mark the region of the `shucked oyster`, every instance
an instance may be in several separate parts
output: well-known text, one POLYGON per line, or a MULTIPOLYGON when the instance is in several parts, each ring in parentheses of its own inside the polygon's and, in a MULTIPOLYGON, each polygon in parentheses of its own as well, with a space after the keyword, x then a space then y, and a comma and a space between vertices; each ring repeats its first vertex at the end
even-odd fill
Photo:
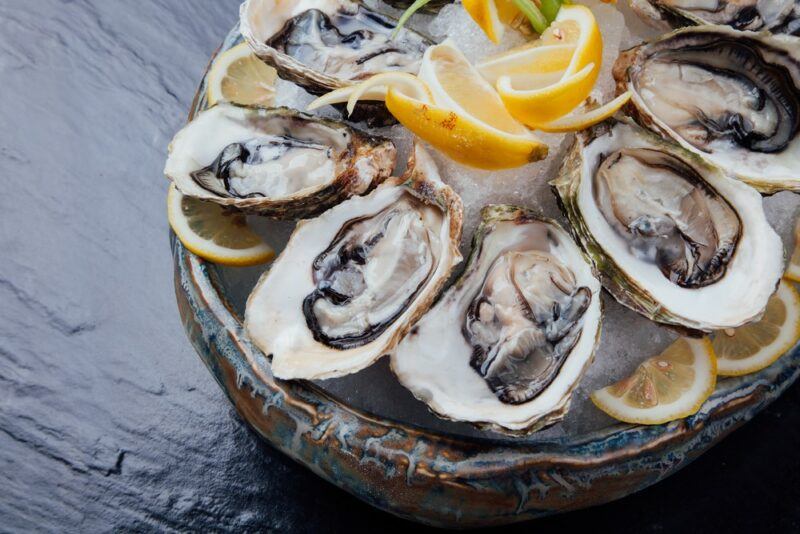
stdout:
POLYGON ((722 26, 699 26, 676 31, 622 53, 615 64, 614 73, 619 93, 630 89, 633 94, 628 110, 641 125, 673 138, 683 146, 760 190, 769 193, 784 189, 800 190, 800 40, 792 37, 741 32, 722 26))
POLYGON ((730 26, 735 29, 756 31, 767 30, 772 32, 796 35, 800 33, 800 0, 630 0, 631 6, 646 22, 661 29, 677 28, 685 26, 710 24, 730 26))
POLYGON ((286 247, 269 271, 262 276, 247 302, 245 326, 254 342, 266 354, 272 356, 272 372, 279 378, 321 379, 353 373, 367 366, 390 350, 431 303, 461 257, 458 250, 461 232, 462 210, 460 198, 438 179, 438 173, 429 155, 418 146, 404 178, 391 178, 367 196, 351 198, 314 219, 299 223, 286 247))
POLYGON ((276 68, 280 77, 299 85, 311 93, 320 95, 383 71, 395 70, 417 73, 425 48, 434 43, 427 38, 405 27, 392 39, 395 21, 370 9, 363 4, 349 0, 247 0, 240 8, 240 31, 256 53, 262 60, 276 68))
POLYGON ((174 137, 164 172, 183 194, 278 218, 295 218, 312 216, 353 195, 363 194, 389 176, 394 166, 396 151, 391 141, 359 132, 340 122, 316 118, 286 108, 266 109, 246 107, 229 104, 220 104, 201 113, 174 137))
POLYGON ((571 393, 591 360, 598 336, 601 316, 600 285, 580 250, 561 227, 554 222, 536 217, 530 211, 510 206, 489 206, 482 211, 483 220, 476 234, 467 267, 456 283, 414 327, 393 352, 391 364, 401 383, 435 412, 443 417, 491 427, 501 432, 528 433, 560 419, 567 410, 571 393))
POLYGON ((676 145, 638 127, 624 123, 608 122, 579 135, 554 184, 565 212, 579 241, 601 271, 603 284, 619 302, 655 321, 692 330, 709 331, 736 327, 758 318, 763 311, 783 272, 783 249, 781 241, 766 220, 760 195, 748 185, 727 176, 718 168, 676 145))

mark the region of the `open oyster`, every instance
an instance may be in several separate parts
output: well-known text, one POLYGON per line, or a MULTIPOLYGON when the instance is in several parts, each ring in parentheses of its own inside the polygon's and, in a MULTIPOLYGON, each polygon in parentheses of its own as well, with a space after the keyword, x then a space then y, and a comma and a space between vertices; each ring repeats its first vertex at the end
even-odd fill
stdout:
POLYGON ((558 177, 553 183, 575 235, 601 272, 603 285, 621 303, 655 321, 691 330, 710 331, 736 327, 760 317, 783 272, 783 247, 780 239, 767 222, 760 195, 748 185, 727 176, 719 169, 680 147, 636 126, 610 121, 580 134, 566 158, 558 177))
POLYGON ((800 40, 793 37, 741 32, 722 26, 700 26, 676 31, 622 53, 615 64, 614 73, 619 93, 630 89, 633 94, 628 110, 641 125, 673 138, 686 148, 696 153, 740 179, 767 193, 785 189, 800 190, 800 40))
POLYGON ((272 372, 279 378, 323 379, 353 373, 367 366, 390 350, 432 302, 461 257, 458 251, 462 222, 462 205, 459 197, 440 180, 432 159, 421 147, 417 147, 405 177, 389 179, 367 196, 351 198, 315 219, 299 223, 288 244, 269 271, 263 275, 248 299, 244 324, 255 344, 272 358, 272 372))
POLYGON ((527 433, 554 422, 566 414, 571 393, 591 360, 598 336, 601 316, 600 285, 579 248, 556 222, 536 217, 527 209, 498 205, 484 208, 467 267, 458 280, 408 334, 392 354, 391 366, 402 384, 440 416, 510 433, 527 433))
POLYGON ((393 40, 391 37, 396 21, 361 4, 350 0, 248 0, 240 7, 240 31, 258 56, 276 69, 280 77, 297 84, 313 94, 320 95, 383 71, 395 70, 417 73, 425 49, 433 43, 426 37, 404 27, 393 40))
POLYGON ((226 104, 220 104, 199 114, 173 138, 164 172, 182 194, 277 218, 293 218, 313 216, 351 196, 363 194, 389 176, 394 166, 396 151, 390 140, 365 134, 337 121, 317 118, 286 108, 265 109, 226 104))
POLYGON ((796 35, 800 33, 800 0, 630 0, 631 8, 648 23, 660 29, 676 28, 685 26, 710 24, 730 26, 735 29, 756 31, 767 30, 772 32, 796 35))

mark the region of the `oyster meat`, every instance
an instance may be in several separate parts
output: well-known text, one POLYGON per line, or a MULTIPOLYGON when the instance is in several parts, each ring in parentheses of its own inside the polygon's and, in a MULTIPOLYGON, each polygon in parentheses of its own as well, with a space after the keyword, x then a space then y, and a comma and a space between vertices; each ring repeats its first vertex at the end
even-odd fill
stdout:
POLYGON ((468 422, 508 433, 528 433, 558 420, 566 413, 571 393, 591 360, 598 336, 601 316, 600 284, 580 249, 557 223, 537 217, 529 210, 511 206, 498 205, 485 207, 466 269, 456 282, 400 343, 392 355, 391 366, 401 383, 439 415, 445 418, 468 422))
POLYGON ((255 344, 266 354, 272 356, 272 373, 279 378, 321 379, 357 372, 388 352, 432 302, 461 257, 458 251, 462 221, 461 199, 438 179, 438 172, 430 156, 420 147, 416 148, 405 177, 389 179, 367 196, 351 198, 314 219, 300 222, 285 249, 259 281, 246 303, 245 326, 255 344))
POLYGON ((391 173, 395 163, 396 151, 390 140, 365 134, 337 121, 317 118, 285 108, 266 109, 226 104, 219 104, 198 114, 172 141, 164 173, 183 194, 276 218, 296 218, 313 216, 351 196, 363 194, 386 179, 391 173))
POLYGON ((737 327, 758 318, 775 290, 783 271, 783 248, 781 240, 767 222, 760 195, 749 186, 726 175, 723 171, 677 145, 632 124, 609 121, 579 135, 557 178, 553 183, 576 237, 601 271, 603 285, 621 303, 655 321, 692 331, 710 331, 737 327))
POLYGON ((685 26, 710 24, 730 26, 735 29, 757 31, 768 30, 774 33, 796 35, 800 34, 800 0, 630 0, 631 7, 643 20, 660 29, 676 28, 685 26))
POLYGON ((396 21, 357 2, 346 0, 247 0, 240 8, 240 30, 258 57, 276 69, 280 77, 297 84, 313 94, 320 95, 380 72, 392 70, 417 73, 425 49, 433 43, 430 39, 407 28, 401 29, 395 39, 391 38, 396 21))
POLYGON ((622 53, 615 64, 614 73, 619 93, 630 89, 633 94, 628 110, 641 125, 673 138, 683 146, 765 193, 770 193, 785 189, 800 190, 800 38, 741 32, 722 26, 699 26, 676 31, 622 53))

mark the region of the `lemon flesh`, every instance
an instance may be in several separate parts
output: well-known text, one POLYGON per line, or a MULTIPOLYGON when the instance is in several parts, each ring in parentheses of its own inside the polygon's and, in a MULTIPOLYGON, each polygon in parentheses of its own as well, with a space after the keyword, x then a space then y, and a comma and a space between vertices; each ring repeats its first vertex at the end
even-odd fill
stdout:
POLYGON ((275 251, 250 229, 243 214, 210 202, 203 201, 182 195, 174 185, 170 185, 167 199, 168 219, 171 227, 184 246, 196 255, 215 263, 234 266, 254 265, 270 261, 275 255, 275 251))
POLYGON ((695 414, 713 391, 716 383, 716 360, 709 339, 679 338, 659 355, 647 359, 629 376, 616 383, 594 392, 590 397, 596 406, 609 415, 621 421, 639 424, 660 424, 695 414))
POLYGON ((217 56, 207 78, 207 98, 209 107, 221 101, 245 105, 254 105, 267 107, 273 104, 275 96, 275 90, 274 85, 278 75, 275 69, 262 62, 251 50, 247 43, 242 43, 217 56))
POLYGON ((793 347, 800 338, 800 295, 790 282, 783 280, 780 284, 778 290, 769 301, 763 316, 760 320, 735 329, 717 332, 712 336, 712 343, 718 364, 718 374, 725 376, 737 376, 752 373, 765 368, 774 362, 793 347))

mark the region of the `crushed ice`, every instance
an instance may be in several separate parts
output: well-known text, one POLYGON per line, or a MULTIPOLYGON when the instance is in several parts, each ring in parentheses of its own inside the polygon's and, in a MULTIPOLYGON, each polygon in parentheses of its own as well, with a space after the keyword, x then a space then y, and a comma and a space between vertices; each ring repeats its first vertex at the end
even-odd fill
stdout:
MULTIPOLYGON (((626 376, 642 361, 663 349, 676 337, 674 333, 624 308, 604 293, 604 315, 600 347, 594 360, 573 396, 571 409, 564 421, 533 435, 530 439, 544 439, 561 435, 582 433, 607 426, 612 421, 592 405, 588 397, 590 392, 626 376)), ((466 253, 482 206, 489 203, 510 203, 530 207, 566 225, 548 185, 571 141, 571 135, 539 134, 540 138, 550 146, 547 159, 520 168, 503 171, 484 171, 465 167, 434 151, 443 179, 461 195, 465 208, 464 248, 466 253)), ((482 434, 467 425, 440 421, 421 408, 419 403, 397 385, 384 361, 351 377, 320 382, 326 389, 346 402, 370 411, 434 428, 474 435, 482 434)), ((581 1, 593 10, 604 39, 603 67, 592 96, 602 103, 613 97, 614 86, 611 69, 619 51, 654 34, 621 2, 616 6, 595 0, 581 1)), ((512 31, 507 33, 501 46, 491 43, 458 3, 444 7, 436 17, 417 13, 408 24, 428 34, 438 41, 450 36, 473 64, 485 57, 522 44, 523 38, 512 31)), ((800 196, 786 192, 766 198, 765 203, 769 219, 788 247, 792 247, 792 225, 800 205, 800 196)), ((243 270, 221 269, 221 274, 240 310, 260 271, 259 267, 243 270)), ((278 81, 276 104, 304 110, 313 97, 291 83, 278 81)), ((411 143, 411 134, 399 125, 374 131, 392 139, 398 145, 399 161, 406 161, 411 143)), ((256 223, 273 246, 283 247, 292 225, 285 223, 269 223, 261 220, 256 223)), ((338 117, 334 109, 327 107, 317 113, 328 117, 338 117)))

